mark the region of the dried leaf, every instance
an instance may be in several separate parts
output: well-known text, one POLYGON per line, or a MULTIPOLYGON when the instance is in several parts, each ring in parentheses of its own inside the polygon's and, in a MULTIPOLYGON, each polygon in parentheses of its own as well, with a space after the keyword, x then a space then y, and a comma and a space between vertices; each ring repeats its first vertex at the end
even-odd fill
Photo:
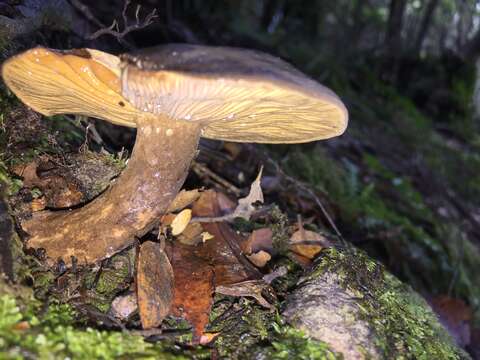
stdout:
POLYGON ((260 268, 264 267, 271 259, 271 255, 268 252, 261 250, 260 251, 247 256, 250 262, 251 262, 256 266, 260 268))
POLYGON ((202 238, 202 242, 205 242, 214 238, 215 237, 211 234, 205 231, 201 233, 202 238))
POLYGON ((254 181, 251 185, 249 194, 244 198, 238 199, 238 205, 234 211, 232 215, 236 218, 238 217, 246 220, 250 219, 251 215, 255 210, 254 204, 258 202, 263 203, 264 199, 261 187, 261 183, 262 169, 260 169, 259 173, 254 181))
MULTIPOLYGON (((31 163, 16 166, 12 170, 14 173, 23 178, 23 186, 29 188, 38 187, 45 195, 45 206, 56 208, 64 208, 77 205, 84 200, 84 196, 76 184, 71 181, 71 179, 67 179, 57 174, 55 174, 43 177, 39 177, 37 174, 39 166, 36 161, 29 162, 31 163)), ((36 205, 32 205, 32 211, 40 211, 35 209, 40 209, 37 203, 36 205)))
POLYGON ((241 144, 238 143, 226 142, 223 145, 224 149, 231 155, 232 159, 233 160, 238 157, 242 150, 243 149, 241 144))
MULTIPOLYGON (((226 285, 244 281, 250 277, 230 247, 226 240, 240 243, 243 239, 231 229, 227 223, 202 223, 203 232, 214 237, 205 242, 201 242, 194 246, 182 244, 177 241, 168 244, 167 251, 171 260, 175 276, 175 287, 172 314, 183 317, 192 324, 194 333, 194 342, 199 342, 209 318, 213 297, 215 284, 220 285, 226 285)), ((193 205, 192 212, 194 216, 215 216, 220 215, 216 192, 206 190, 193 205)), ((255 268, 245 259, 246 263, 257 272, 255 268)))
POLYGON ((308 258, 298 254, 294 252, 290 252, 289 257, 302 267, 303 269, 307 269, 311 266, 312 262, 312 260, 308 258))
POLYGON ((17 165, 12 168, 12 172, 18 176, 23 177, 23 186, 30 188, 36 186, 41 180, 37 174, 37 164, 35 161, 29 162, 31 163, 17 165))
POLYGON ((209 315, 213 301, 214 285, 214 272, 208 261, 198 256, 194 251, 196 247, 173 242, 167 248, 174 269, 175 283, 172 309, 171 311, 173 315, 182 317, 191 323, 193 327, 193 342, 198 342, 209 320, 209 315))
POLYGON ((431 300, 432 307, 439 317, 441 322, 447 329, 453 338, 456 340, 457 344, 463 347, 470 344, 471 329, 472 311, 470 307, 466 305, 464 301, 446 296, 440 296, 431 300))
MULTIPOLYGON (((233 231, 228 223, 222 222, 214 222, 210 223, 202 223, 203 229, 215 238, 204 243, 199 252, 207 259, 211 259, 211 263, 215 265, 215 271, 217 283, 234 283, 244 280, 248 277, 261 277, 261 273, 242 256, 241 244, 246 240, 234 231, 233 231)), ((219 208, 217 199, 219 194, 211 190, 203 192, 200 198, 193 206, 192 211, 194 216, 211 217, 221 214, 219 208)))
POLYGON ((234 210, 234 211, 228 214, 215 217, 197 217, 192 220, 199 222, 210 222, 208 223, 219 222, 231 221, 237 218, 242 218, 248 221, 256 209, 254 204, 259 203, 263 203, 264 201, 263 195, 260 184, 261 181, 262 169, 261 169, 256 179, 251 185, 250 191, 248 195, 244 198, 238 199, 238 204, 234 210))
POLYGON ((170 213, 177 212, 185 208, 190 205, 194 202, 199 198, 201 193, 200 193, 198 189, 193 189, 195 190, 181 190, 177 195, 173 201, 169 206, 167 213, 170 213))
POLYGON ((137 299, 135 293, 129 293, 129 294, 118 296, 113 300, 110 311, 111 315, 121 320, 125 320, 131 315, 138 309, 137 299))
POLYGON ((325 247, 331 246, 329 242, 323 235, 312 231, 304 230, 303 228, 293 233, 290 239, 290 250, 300 255, 309 259, 312 259, 325 247))
POLYGON ((41 196, 41 197, 33 199, 30 205, 31 207, 32 212, 36 212, 39 211, 44 210, 47 204, 47 200, 46 200, 45 196, 41 196))
POLYGON ((137 261, 137 292, 138 304, 141 322, 144 329, 148 329, 158 327, 170 310, 173 298, 174 278, 172 267, 166 254, 161 248, 160 244, 148 241, 141 245, 137 261))
POLYGON ((175 219, 176 215, 177 214, 172 214, 168 213, 170 214, 166 214, 161 217, 161 224, 164 226, 170 226, 174 219, 175 219))
POLYGON ((30 323, 29 325, 28 321, 20 321, 14 325, 12 329, 16 331, 24 331, 30 329, 30 323))
POLYGON ((171 224, 172 232, 172 236, 177 236, 181 234, 186 228, 190 221, 192 217, 192 211, 189 209, 184 209, 174 218, 171 224))
POLYGON ((188 245, 196 245, 201 242, 203 241, 203 228, 200 223, 189 223, 185 229, 178 237, 178 241, 183 244, 188 245))
POLYGON ((202 345, 206 345, 208 344, 217 338, 220 334, 221 333, 218 332, 214 333, 204 333, 200 338, 199 344, 202 345))
POLYGON ((262 292, 266 289, 270 290, 271 293, 273 293, 269 285, 265 281, 261 280, 251 280, 234 284, 221 286, 216 286, 215 292, 225 295, 231 296, 246 297, 252 297, 256 299, 260 305, 266 308, 271 309, 273 306, 262 296, 262 292))
POLYGON ((233 212, 236 206, 236 202, 234 201, 229 197, 225 194, 217 191, 216 196, 216 202, 218 206, 218 212, 221 214, 227 214, 233 212))
POLYGON ((258 252, 262 250, 272 254, 273 250, 273 234, 271 228, 262 228, 253 231, 250 235, 247 240, 242 246, 242 251, 246 254, 250 254, 258 252))

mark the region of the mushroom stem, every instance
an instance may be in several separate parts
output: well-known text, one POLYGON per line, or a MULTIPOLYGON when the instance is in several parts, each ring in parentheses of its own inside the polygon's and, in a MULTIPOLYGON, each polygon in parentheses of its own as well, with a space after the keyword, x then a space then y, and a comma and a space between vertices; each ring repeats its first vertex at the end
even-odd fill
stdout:
POLYGON ((81 263, 94 263, 108 257, 130 245, 135 239, 150 231, 173 200, 183 184, 188 172, 190 164, 196 152, 200 135, 201 126, 195 123, 170 119, 165 116, 144 115, 137 122, 137 134, 136 143, 127 167, 111 187, 96 199, 81 208, 69 211, 46 212, 35 214, 33 218, 22 223, 22 227, 30 236, 27 243, 28 247, 45 249, 50 262, 60 259, 70 263, 72 255, 81 263))

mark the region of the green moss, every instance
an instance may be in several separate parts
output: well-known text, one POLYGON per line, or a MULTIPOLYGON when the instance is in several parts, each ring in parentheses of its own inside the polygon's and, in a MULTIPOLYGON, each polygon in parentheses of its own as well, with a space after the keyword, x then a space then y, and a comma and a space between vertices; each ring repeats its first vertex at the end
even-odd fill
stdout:
POLYGON ((363 155, 363 168, 346 161, 342 166, 316 147, 315 151, 294 152, 287 164, 291 173, 299 174, 318 190, 329 195, 330 200, 337 207, 339 217, 338 224, 348 239, 349 234, 369 240, 379 239, 383 241, 366 242, 365 248, 371 256, 380 258, 391 266, 391 270, 403 280, 407 281, 420 291, 427 291, 431 293, 445 293, 450 292, 466 300, 474 306, 480 302, 480 288, 471 285, 480 282, 480 274, 476 270, 480 264, 480 252, 454 222, 448 223, 438 217, 426 204, 422 195, 413 185, 412 181, 407 177, 398 175, 388 168, 376 157, 367 154, 363 155), (467 247, 470 251, 463 251, 467 247))
POLYGON ((21 359, 25 358, 56 359, 72 358, 77 359, 116 359, 120 358, 137 359, 175 359, 206 358, 210 352, 203 350, 182 352, 167 342, 163 345, 148 343, 142 337, 125 332, 101 331, 75 324, 76 315, 68 305, 51 304, 48 309, 40 318, 33 314, 38 310, 38 304, 31 303, 28 309, 22 310, 12 295, 1 295, 0 300, 0 359, 21 359))
POLYGON ((436 316, 426 302, 409 287, 384 270, 383 266, 373 261, 361 251, 349 249, 345 253, 332 249, 323 252, 316 268, 310 277, 316 277, 326 272, 333 272, 339 276, 342 286, 352 291, 364 295, 357 298, 360 303, 361 318, 369 323, 375 333, 376 345, 388 359, 459 359, 467 357, 464 352, 455 346, 453 341, 439 322, 436 316))
POLYGON ((329 360, 342 359, 341 355, 336 354, 329 349, 328 345, 322 342, 313 340, 309 338, 301 331, 285 325, 282 326, 275 323, 273 327, 275 332, 275 336, 272 342, 271 348, 267 348, 263 353, 267 359, 276 359, 280 360, 284 359, 329 360))
POLYGON ((217 296, 214 308, 211 314, 208 331, 220 333, 215 342, 215 347, 222 358, 235 359, 255 358, 274 359, 316 359, 320 360, 341 359, 341 357, 330 350, 325 343, 308 338, 305 334, 284 323, 278 314, 261 309, 255 302, 245 299, 240 300, 223 296, 217 296), (231 311, 233 307, 236 311, 231 311))

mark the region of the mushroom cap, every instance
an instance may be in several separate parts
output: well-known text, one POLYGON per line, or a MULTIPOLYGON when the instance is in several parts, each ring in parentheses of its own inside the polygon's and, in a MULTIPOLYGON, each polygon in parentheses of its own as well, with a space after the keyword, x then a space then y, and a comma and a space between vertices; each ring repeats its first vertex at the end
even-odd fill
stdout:
POLYGON ((2 65, 2 77, 7 86, 27 105, 44 115, 50 116, 58 114, 76 114, 94 117, 106 120, 119 125, 130 126, 135 126, 135 118, 139 112, 121 96, 119 58, 115 56, 96 50, 86 49, 67 51, 54 50, 41 47, 37 47, 19 54, 5 61, 2 65))
POLYGON ((2 67, 2 75, 6 83, 22 101, 42 114, 48 115, 71 113, 101 118, 116 124, 135 127, 137 118, 146 114, 166 115, 179 121, 201 122, 203 129, 202 136, 214 139, 242 142, 277 143, 300 143, 333 137, 342 134, 348 124, 348 113, 342 102, 332 91, 309 78, 282 60, 261 52, 246 49, 179 44, 171 44, 146 49, 117 57, 97 50, 87 49, 67 51, 52 50, 40 47, 29 50, 6 61, 2 67))
POLYGON ((180 44, 170 44, 141 50, 131 54, 122 55, 122 92, 132 105, 144 111, 156 113, 166 113, 172 118, 204 122, 203 136, 208 138, 242 142, 275 143, 300 143, 333 137, 343 133, 348 123, 348 112, 339 98, 329 89, 321 85, 280 59, 264 53, 247 49, 180 44))

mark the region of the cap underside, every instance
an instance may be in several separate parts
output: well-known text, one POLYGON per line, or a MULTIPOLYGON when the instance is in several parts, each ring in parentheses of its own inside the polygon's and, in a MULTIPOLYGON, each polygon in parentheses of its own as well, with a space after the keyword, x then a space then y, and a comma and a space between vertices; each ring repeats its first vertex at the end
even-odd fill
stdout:
POLYGON ((240 142, 277 143, 294 143, 305 142, 328 138, 341 134, 346 126, 346 112, 337 99, 315 97, 284 86, 259 79, 248 79, 196 77, 189 74, 173 73, 168 71, 156 72, 149 72, 130 67, 123 73, 122 84, 123 94, 131 104, 143 111, 158 114, 168 114, 169 117, 182 120, 200 122, 204 124, 203 137, 240 142))
POLYGON ((141 50, 134 53, 120 56, 123 62, 122 83, 122 93, 134 106, 144 111, 156 113, 166 113, 173 118, 205 122, 204 137, 231 141, 273 143, 290 143, 305 142, 333 137, 344 132, 348 122, 348 114, 342 102, 332 91, 309 78, 286 62, 267 54, 251 50, 225 47, 212 47, 183 44, 171 44, 141 50))

